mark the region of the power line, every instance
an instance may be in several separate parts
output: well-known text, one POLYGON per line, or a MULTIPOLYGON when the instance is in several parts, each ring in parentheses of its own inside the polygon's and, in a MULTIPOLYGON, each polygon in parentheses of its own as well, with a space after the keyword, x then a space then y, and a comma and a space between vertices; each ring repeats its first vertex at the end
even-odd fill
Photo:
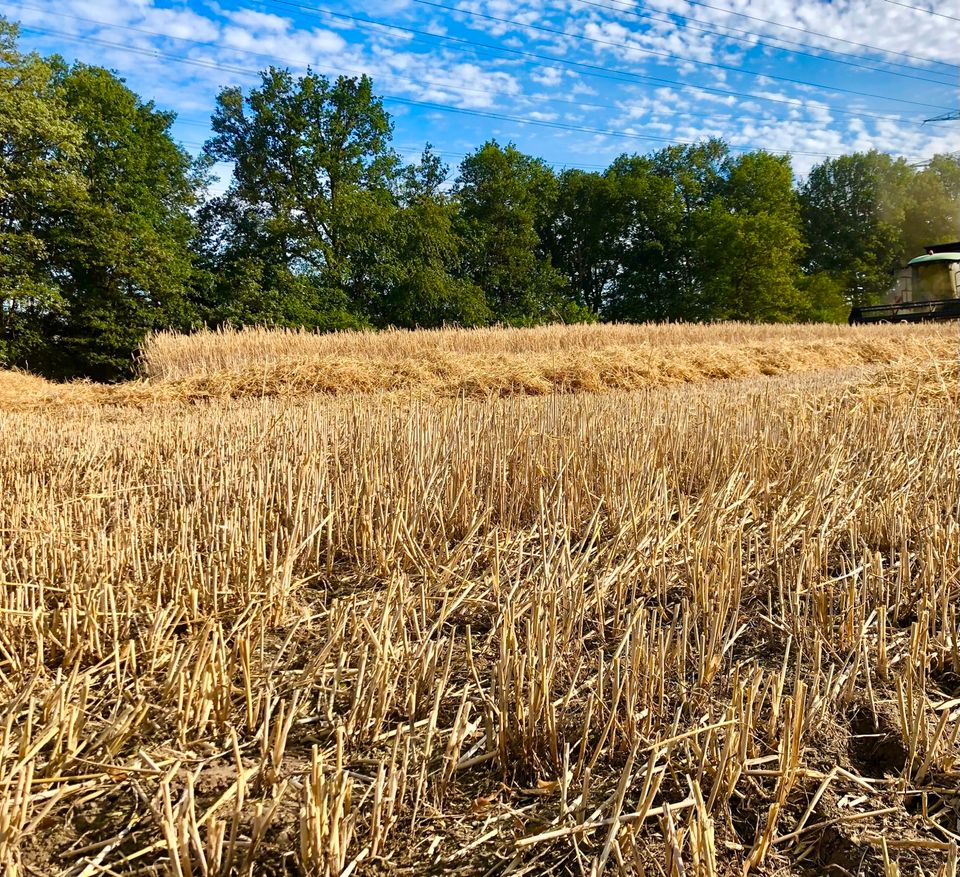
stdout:
MULTIPOLYGON (((152 30, 69 14, 61 14, 65 17, 87 23, 156 37, 250 56, 297 66, 301 63, 288 58, 225 45, 221 43, 195 40, 187 37, 175 36, 152 30)), ((491 97, 518 98, 532 103, 535 98, 506 92, 452 85, 448 82, 415 77, 389 72, 387 77, 420 86, 429 85, 445 90, 491 97)), ((597 109, 623 111, 622 105, 596 103, 562 98, 538 96, 535 101, 568 105, 581 109, 597 109)), ((734 116, 719 116, 715 113, 671 112, 671 116, 688 116, 716 121, 733 120, 734 116)), ((344 73, 362 75, 368 71, 345 67, 327 67, 322 65, 312 68, 337 74, 344 73)), ((737 116, 742 121, 764 122, 768 119, 737 116)), ((38 11, 45 10, 22 3, 20 8, 38 11)), ((883 119, 898 119, 898 117, 876 116, 883 119)), ((821 105, 815 105, 812 109, 820 109, 821 105)))
MULTIPOLYGON (((803 86, 861 97, 890 101, 927 108, 948 109, 942 105, 936 105, 923 102, 849 89, 749 70, 721 63, 702 61, 658 50, 635 47, 620 43, 585 36, 541 25, 529 24, 515 20, 457 8, 429 0, 414 0, 416 2, 461 14, 589 42, 696 65, 803 86)), ((316 11, 321 14, 367 24, 377 24, 401 30, 409 29, 369 19, 335 12, 317 7, 316 11)), ((460 39, 443 36, 443 39, 460 39)))
MULTIPOLYGON (((202 41, 134 26, 117 24, 107 21, 69 14, 61 13, 61 17, 105 27, 122 30, 224 51, 291 65, 297 67, 303 65, 301 61, 275 55, 227 45, 218 42, 202 41)), ((386 75, 391 78, 418 85, 432 85, 445 90, 487 96, 516 97, 510 93, 450 85, 451 83, 417 77, 411 77, 391 72, 386 75)), ((538 98, 551 102, 568 104, 580 108, 619 109, 609 104, 598 104, 555 98, 538 98)), ((336 67, 316 66, 311 65, 312 69, 357 75, 364 75, 367 71, 341 66, 336 67)), ((21 3, 19 8, 42 12, 47 10, 21 3)))
MULTIPOLYGON (((565 162, 556 162, 545 159, 541 160, 555 167, 570 168, 581 170, 607 170, 610 165, 592 164, 585 164, 565 162)), ((442 156, 456 157, 462 159, 473 153, 431 149, 432 153, 442 156)), ((400 151, 423 150, 424 146, 415 144, 407 145, 393 144, 394 149, 400 151)))
MULTIPOLYGON (((865 64, 859 55, 809 44, 772 35, 767 35, 722 24, 715 25, 725 30, 721 31, 693 25, 706 23, 699 19, 648 6, 645 12, 609 6, 589 0, 576 0, 583 5, 638 18, 677 25, 677 18, 685 22, 680 26, 685 29, 718 36, 753 47, 768 48, 818 60, 841 64, 855 68, 944 85, 952 85, 952 83, 898 72, 865 64), (806 52, 764 41, 769 39, 792 46, 798 46, 812 51, 806 52), (856 58, 856 61, 846 61, 841 58, 856 58), (744 36, 733 36, 730 31, 744 36), (839 54, 840 58, 828 57, 839 54), (657 13, 663 18, 654 18, 657 13)), ((878 63, 899 67, 905 70, 916 70, 921 68, 906 64, 878 59, 878 63)), ((933 75, 948 75, 932 71, 933 75)))
MULTIPOLYGON (((654 12, 664 15, 666 19, 654 19, 672 21, 677 18, 702 24, 710 24, 731 31, 760 39, 769 39, 814 50, 819 53, 827 53, 862 60, 861 54, 806 43, 771 34, 763 34, 740 28, 736 28, 726 23, 710 22, 677 13, 667 9, 659 9, 645 3, 643 7, 651 12, 638 12, 635 8, 625 9, 618 7, 604 5, 593 0, 575 0, 582 4, 613 12, 640 17, 645 17, 654 12)), ((749 16, 701 3, 697 3, 687 0, 692 5, 697 5, 714 10, 723 11, 731 15, 738 15, 776 27, 788 28, 812 36, 820 36, 835 41, 887 55, 894 55, 916 60, 920 64, 911 64, 883 59, 875 59, 880 63, 901 67, 908 70, 927 69, 932 63, 956 69, 960 66, 941 60, 925 58, 826 35, 754 16, 749 16)), ((609 0, 609 2, 622 3, 626 0, 609 0)))
MULTIPOLYGON (((280 56, 227 46, 221 43, 201 41, 128 25, 122 25, 70 14, 63 14, 67 18, 92 24, 191 44, 294 65, 301 63, 280 56)), ((390 72, 386 76, 419 86, 431 85, 444 90, 494 97, 505 97, 518 98, 516 94, 451 85, 447 82, 406 76, 390 72)), ((552 97, 538 97, 536 101, 569 105, 581 109, 598 109, 624 111, 622 105, 603 104, 552 97)), ((714 122, 733 121, 733 116, 723 116, 712 113, 701 113, 688 111, 671 111, 671 117, 685 117, 705 119, 714 122)), ((362 76, 366 71, 342 67, 335 68, 320 66, 314 69, 324 70, 334 73, 350 73, 362 76)), ((868 114, 864 116, 887 120, 903 121, 898 117, 868 114)), ((769 119, 738 116, 739 121, 769 122, 769 119)), ((797 104, 804 109, 822 109, 824 105, 812 105, 797 104)), ((43 11, 37 7, 21 4, 21 8, 43 11)), ((531 103, 534 99, 523 95, 519 98, 531 103)), ((784 121, 779 117, 774 117, 778 121, 784 121)))
MULTIPOLYGON (((569 168, 588 171, 593 170, 607 170, 610 165, 590 164, 583 164, 567 162, 557 162, 545 159, 540 159, 555 168, 569 168)), ((391 148, 398 152, 423 151, 425 144, 391 144, 391 148)), ((463 159, 472 153, 432 149, 433 154, 446 157, 463 159)), ((180 145, 199 151, 203 149, 205 145, 192 141, 180 140, 180 145)), ((182 119, 176 121, 182 124, 182 119)))
MULTIPOLYGON (((564 162, 556 162, 545 159, 541 159, 545 162, 554 166, 569 167, 584 170, 607 170, 610 165, 596 164, 587 164, 564 162)), ((408 152, 415 151, 423 153, 426 144, 407 144, 391 143, 391 148, 398 152, 408 152)), ((463 159, 472 153, 436 149, 431 146, 431 152, 436 155, 463 159)), ((210 128, 209 123, 196 120, 189 120, 178 117, 174 120, 174 124, 210 128)), ((181 145, 197 150, 203 150, 205 144, 187 140, 179 140, 181 145)))
MULTIPOLYGON (((709 93, 728 94, 806 109, 826 109, 858 117, 873 117, 903 122, 900 117, 841 110, 824 104, 815 104, 811 107, 800 101, 781 99, 702 86, 697 86, 654 77, 645 77, 638 74, 625 73, 617 76, 604 76, 595 72, 586 75, 598 76, 623 82, 628 81, 624 76, 641 81, 653 81, 709 93)), ((229 70, 247 75, 255 73, 247 68, 234 67, 230 68, 226 65, 183 58, 154 50, 143 49, 91 38, 85 38, 52 29, 28 28, 39 33, 49 33, 59 35, 72 41, 97 43, 124 51, 155 57, 165 57, 180 63, 220 70, 229 70)), ((520 118, 500 113, 487 112, 484 116, 522 124, 565 129, 586 133, 646 140, 654 142, 667 143, 676 142, 689 145, 689 141, 673 141, 667 137, 657 137, 630 132, 614 131, 526 118, 520 118)), ((384 99, 390 99, 409 104, 422 106, 440 111, 479 115, 483 112, 387 95, 384 99)), ((821 157, 834 157, 836 153, 814 152, 795 150, 794 154, 821 157)), ((392 30, 394 26, 376 22, 369 22, 375 26, 392 30)), ((502 47, 506 52, 527 55, 534 54, 502 47)), ((209 43, 204 45, 230 51, 229 47, 209 43)), ((584 65, 579 62, 566 62, 572 65, 593 68, 596 65, 584 65)), ((475 44, 482 48, 495 50, 499 47, 492 47, 485 44, 475 44)), ((752 146, 733 146, 739 150, 757 148, 752 146)), ((545 56, 536 56, 552 62, 556 60, 545 56)), ((153 35, 163 37, 167 35, 149 31, 153 35)), ((474 41, 458 40, 458 42, 474 43, 474 41)), ((705 114, 703 118, 715 118, 705 114)), ((598 70, 608 70, 599 66, 598 70)), ((455 89, 444 84, 444 87, 455 89)), ((246 51, 237 49, 231 51, 246 51)))
MULTIPOLYGON (((700 92, 743 98, 792 107, 807 111, 827 109, 834 113, 860 118, 867 118, 909 124, 914 121, 893 115, 849 110, 822 103, 809 104, 799 100, 774 97, 692 84, 679 81, 626 72, 613 71, 609 68, 562 60, 558 62, 590 69, 582 75, 630 84, 634 81, 647 82, 700 92)), ((172 36, 155 31, 70 15, 74 19, 105 26, 237 53, 292 63, 289 59, 281 59, 276 56, 177 36, 172 36)), ((406 77, 401 74, 389 73, 392 77, 419 85, 430 84, 446 90, 495 96, 516 97, 508 93, 479 90, 421 78, 406 77)), ((460 41, 488 51, 516 54, 554 62, 558 59, 506 47, 494 47, 468 40, 456 38, 460 41)), ((574 105, 579 108, 623 109, 605 104, 594 104, 557 98, 546 98, 547 101, 574 105)), ((74 41, 83 40, 76 35, 51 29, 30 28, 39 32, 48 32, 74 41)), ((716 115, 683 111, 671 115, 718 120, 716 115)), ((348 68, 339 68, 334 72, 352 72, 359 75, 365 71, 352 71, 348 68)), ((376 23, 380 28, 392 29, 391 25, 376 23)))
MULTIPOLYGON (((329 15, 346 18, 384 30, 412 34, 411 40, 427 42, 431 45, 436 39, 480 49, 498 54, 507 54, 546 62, 554 69, 559 65, 585 71, 583 75, 601 79, 622 82, 633 81, 673 86, 679 89, 755 100, 803 108, 809 107, 806 103, 797 99, 779 98, 705 85, 695 85, 688 82, 626 71, 616 71, 604 66, 550 56, 506 46, 497 46, 465 38, 427 32, 404 26, 385 23, 326 11, 289 0, 268 0, 272 4, 294 8, 318 15, 329 15)), ((819 109, 828 109, 834 113, 861 118, 874 118, 906 124, 913 124, 915 120, 889 114, 880 114, 857 110, 850 110, 823 103, 811 105, 819 109)))
MULTIPOLYGON (((684 0, 689 4, 739 17, 825 39, 875 51, 885 54, 900 56, 925 63, 935 63, 956 68, 960 65, 934 59, 929 59, 903 52, 861 43, 845 38, 810 30, 794 25, 774 21, 757 16, 717 6, 698 0, 684 0)), ((613 2, 622 2, 622 0, 613 0, 613 2)))
MULTIPOLYGON (((695 142, 641 134, 580 126, 512 116, 506 114, 455 107, 391 95, 380 95, 382 100, 440 111, 513 122, 520 124, 574 132, 675 145, 695 145, 695 142)), ((25 26, 21 30, 46 34, 53 34, 71 41, 99 45, 138 55, 163 59, 182 64, 244 75, 256 75, 257 71, 232 65, 227 65, 182 57, 157 50, 135 47, 91 37, 82 37, 50 29, 25 26)), ((782 153, 824 158, 841 157, 836 153, 814 152, 796 150, 791 153, 782 153)), ((748 144, 740 145, 729 144, 730 148, 737 151, 751 151, 765 148, 748 144)))
POLYGON ((934 16, 958 22, 960 22, 960 17, 956 17, 921 7, 902 2, 898 0, 883 0, 887 3, 934 16))
MULTIPOLYGON (((386 101, 423 107, 431 109, 461 113, 478 117, 498 119, 537 126, 597 135, 618 137, 671 144, 692 146, 697 144, 690 141, 678 141, 656 136, 571 125, 564 123, 529 119, 493 112, 449 107, 445 105, 398 97, 384 96, 382 100, 386 101)), ((840 154, 792 150, 789 154, 816 157, 840 157, 840 154)), ((731 144, 730 148, 742 151, 764 150, 764 147, 752 145, 735 146, 731 144)))

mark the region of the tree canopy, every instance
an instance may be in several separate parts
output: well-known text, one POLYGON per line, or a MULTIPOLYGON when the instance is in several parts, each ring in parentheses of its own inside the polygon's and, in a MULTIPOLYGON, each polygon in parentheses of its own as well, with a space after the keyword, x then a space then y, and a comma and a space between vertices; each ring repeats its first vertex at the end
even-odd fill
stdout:
POLYGON ((267 68, 253 88, 224 87, 215 101, 211 137, 199 159, 192 159, 170 133, 176 117, 137 95, 109 70, 20 52, 16 27, 0 18, 0 365, 27 367, 55 377, 86 376, 109 381, 132 373, 137 349, 150 330, 224 324, 298 326, 319 330, 347 328, 515 325, 588 320, 651 320, 836 321, 846 319, 850 306, 873 302, 891 286, 893 271, 927 245, 960 238, 960 156, 939 154, 920 167, 881 152, 856 153, 822 161, 798 184, 789 158, 760 150, 738 151, 720 140, 666 147, 649 155, 623 154, 602 171, 556 170, 512 144, 488 141, 466 156, 452 173, 428 144, 419 160, 407 165, 392 147, 393 123, 370 79, 267 68), (207 192, 214 161, 228 164, 231 176, 219 196, 207 192))
POLYGON ((130 373, 132 354, 148 331, 170 326, 186 328, 193 322, 189 303, 193 285, 192 216, 201 181, 189 155, 169 136, 174 114, 161 112, 129 90, 117 76, 103 69, 19 54, 15 48, 16 29, 0 22, 0 150, 0 221, 3 333, 0 355, 8 364, 28 365, 55 376, 83 375, 109 380, 130 373))
POLYGON ((87 200, 87 183, 77 165, 82 132, 70 119, 62 93, 56 86, 52 64, 35 55, 22 55, 17 48, 17 29, 0 18, 0 321, 0 362, 29 362, 45 341, 39 323, 43 315, 60 313, 65 305, 49 266, 49 238, 53 217, 69 209, 72 204, 87 200))

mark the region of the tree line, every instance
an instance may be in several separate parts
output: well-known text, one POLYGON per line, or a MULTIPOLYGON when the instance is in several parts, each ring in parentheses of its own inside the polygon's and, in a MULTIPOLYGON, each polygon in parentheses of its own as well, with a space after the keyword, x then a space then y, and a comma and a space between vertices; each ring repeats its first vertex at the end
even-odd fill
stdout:
POLYGON ((843 321, 851 305, 873 302, 890 286, 892 271, 928 243, 960 238, 960 158, 941 154, 921 168, 878 151, 825 159, 797 186, 789 158, 764 151, 737 152, 720 140, 667 147, 649 155, 621 154, 605 171, 556 170, 512 145, 489 141, 464 158, 454 175, 428 144, 418 162, 406 165, 391 145, 392 123, 369 78, 302 76, 270 67, 252 89, 225 88, 217 98, 211 124, 213 136, 195 160, 170 135, 175 116, 136 95, 110 70, 20 51, 16 26, 0 19, 0 365, 24 367, 54 377, 117 379, 132 373, 137 349, 148 332, 162 328, 257 324, 317 329, 505 325, 602 320, 843 321), (210 195, 214 162, 230 162, 233 174, 223 195, 210 195))

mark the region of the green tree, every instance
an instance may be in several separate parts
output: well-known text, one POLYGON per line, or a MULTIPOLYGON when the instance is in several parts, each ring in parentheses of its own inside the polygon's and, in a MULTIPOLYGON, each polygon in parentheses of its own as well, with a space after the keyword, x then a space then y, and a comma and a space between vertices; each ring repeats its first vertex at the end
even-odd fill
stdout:
POLYGON ((699 144, 669 146, 654 154, 653 161, 656 174, 672 181, 680 206, 680 216, 669 237, 665 236, 667 262, 666 267, 670 290, 669 317, 690 320, 712 319, 716 317, 704 281, 717 267, 711 262, 704 263, 700 258, 700 239, 704 222, 703 216, 718 195, 729 171, 730 155, 728 146, 721 140, 714 138, 699 144))
POLYGON ((712 138, 702 143, 690 145, 671 145, 652 155, 654 171, 673 180, 687 213, 692 213, 709 205, 717 194, 721 192, 729 172, 730 160, 729 148, 725 142, 717 138, 712 138))
POLYGON ((7 364, 24 365, 58 378, 81 375, 110 380, 130 373, 134 355, 145 334, 153 328, 189 325, 188 295, 193 273, 191 212, 200 180, 190 158, 168 134, 174 116, 140 100, 117 76, 100 68, 22 55, 16 49, 16 28, 0 21, 0 200, 1 357, 7 364))
POLYGON ((57 213, 46 235, 47 261, 66 307, 49 315, 46 332, 53 344, 48 352, 46 371, 65 376, 83 374, 107 381, 131 373, 132 357, 148 331, 166 327, 188 328, 193 317, 188 300, 195 266, 191 247, 196 230, 191 215, 204 175, 169 133, 175 116, 139 99, 116 75, 104 69, 80 64, 57 71, 57 87, 71 120, 82 132, 74 166, 87 184, 88 194, 57 213))
MULTIPOLYGON (((392 125, 368 77, 328 79, 311 71, 296 79, 289 71, 271 68, 261 74, 260 85, 245 96, 238 87, 221 91, 212 123, 215 134, 205 149, 212 158, 233 163, 233 176, 227 195, 215 205, 216 219, 207 218, 206 227, 217 227, 218 237, 206 249, 215 256, 216 272, 226 277, 237 273, 269 285, 264 294, 278 303, 285 320, 307 317, 307 325, 328 329, 343 323, 358 323, 378 308, 376 265, 384 239, 389 237, 399 159, 389 146, 392 125)), ((229 289, 213 290, 215 310, 229 295, 229 289)), ((255 308, 242 319, 260 319, 264 310, 255 308)))
POLYGON ((61 93, 57 89, 51 65, 36 54, 24 55, 17 48, 18 28, 0 17, 0 365, 33 363, 43 353, 44 341, 43 320, 64 306, 57 283, 49 270, 47 238, 53 218, 87 197, 87 184, 79 172, 76 162, 81 136, 80 128, 70 119, 61 93))
POLYGON ((843 288, 837 280, 824 271, 810 275, 802 275, 797 282, 801 295, 801 302, 795 317, 799 322, 838 323, 847 322, 850 312, 850 307, 845 297, 843 288))
POLYGON ((462 161, 455 189, 463 235, 467 242, 464 265, 467 276, 484 291, 487 301, 497 320, 514 325, 527 325, 546 322, 590 319, 590 311, 571 300, 564 277, 551 263, 548 247, 549 230, 554 214, 558 188, 556 176, 544 162, 522 153, 512 143, 504 147, 491 140, 462 161))
POLYGON ((711 317, 756 322, 783 322, 795 319, 804 307, 797 283, 799 279, 798 258, 803 249, 798 199, 792 185, 792 173, 789 158, 755 150, 731 162, 726 177, 707 209, 700 214, 699 259, 703 274, 703 300, 711 317))
POLYGON ((366 327, 370 324, 353 310, 343 286, 326 286, 322 272, 291 258, 282 238, 272 233, 268 215, 262 210, 228 195, 208 200, 199 211, 197 248, 199 268, 195 299, 205 322, 211 325, 268 325, 329 330, 366 327))
POLYGON ((826 272, 841 284, 848 302, 854 305, 871 304, 891 287, 893 273, 906 255, 902 240, 905 195, 912 173, 905 161, 874 151, 829 159, 813 168, 800 193, 805 240, 809 243, 804 265, 808 273, 826 272))
POLYGON ((618 271, 613 284, 608 316, 620 320, 665 320, 689 318, 691 314, 691 293, 694 286, 690 271, 690 215, 692 211, 685 202, 672 168, 661 161, 667 154, 661 153, 659 157, 621 156, 615 160, 606 174, 617 195, 612 215, 617 227, 616 240, 618 271))
POLYGON ((408 328, 435 327, 450 324, 465 326, 483 325, 492 321, 493 316, 482 290, 467 277, 459 276, 465 245, 457 231, 456 204, 441 191, 449 170, 427 144, 419 163, 404 168, 398 191, 398 206, 392 219, 390 239, 384 245, 385 296, 378 323, 408 328))
POLYGON ((907 186, 902 222, 900 254, 901 261, 905 262, 922 252, 926 245, 956 241, 960 236, 960 183, 957 161, 946 156, 936 156, 927 168, 913 175, 907 186))
POLYGON ((937 154, 929 161, 928 170, 938 178, 949 197, 955 201, 960 201, 960 153, 937 154))
POLYGON ((604 315, 608 312, 614 283, 621 271, 621 241, 626 225, 616 178, 608 174, 591 173, 580 170, 567 170, 559 176, 554 215, 546 241, 550 251, 552 264, 567 278, 571 292, 577 302, 597 314, 604 315))

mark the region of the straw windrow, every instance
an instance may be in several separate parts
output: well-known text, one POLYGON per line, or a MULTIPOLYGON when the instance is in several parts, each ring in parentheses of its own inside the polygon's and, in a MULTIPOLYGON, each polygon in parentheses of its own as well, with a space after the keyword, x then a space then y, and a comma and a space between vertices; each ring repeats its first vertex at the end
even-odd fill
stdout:
POLYGON ((910 364, 950 359, 957 342, 943 326, 880 326, 855 328, 830 326, 672 325, 652 326, 582 326, 517 329, 315 334, 277 330, 246 329, 179 335, 161 333, 148 341, 141 364, 143 378, 109 387, 85 382, 57 385, 21 373, 0 372, 0 410, 23 411, 106 404, 138 406, 253 397, 303 397, 310 394, 392 393, 428 397, 476 397, 622 391, 723 379, 794 374, 836 369, 910 364))

